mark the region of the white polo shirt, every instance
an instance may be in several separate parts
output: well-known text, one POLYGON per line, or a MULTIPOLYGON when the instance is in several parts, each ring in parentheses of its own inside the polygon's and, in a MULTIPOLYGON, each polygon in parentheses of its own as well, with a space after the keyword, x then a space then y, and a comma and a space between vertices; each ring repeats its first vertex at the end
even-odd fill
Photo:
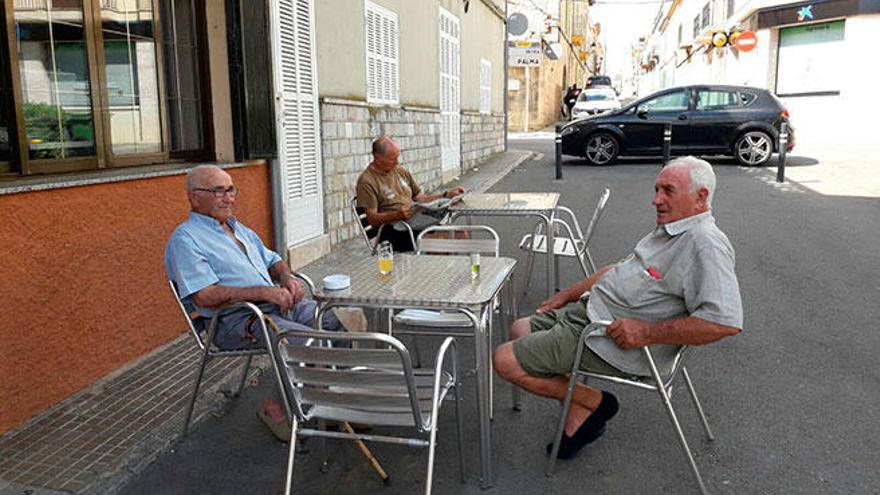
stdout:
MULTIPOLYGON (((726 235, 717 228, 710 211, 660 226, 639 241, 632 254, 606 273, 592 288, 586 312, 591 321, 633 318, 648 321, 660 321, 691 316, 726 326, 742 328, 742 304, 734 267, 735 259, 734 251, 726 235)), ((640 349, 622 350, 605 333, 605 328, 593 332, 587 340, 588 347, 609 363, 625 372, 646 376, 651 374, 640 349)), ((650 346, 660 372, 669 372, 679 346, 658 344, 650 346)))

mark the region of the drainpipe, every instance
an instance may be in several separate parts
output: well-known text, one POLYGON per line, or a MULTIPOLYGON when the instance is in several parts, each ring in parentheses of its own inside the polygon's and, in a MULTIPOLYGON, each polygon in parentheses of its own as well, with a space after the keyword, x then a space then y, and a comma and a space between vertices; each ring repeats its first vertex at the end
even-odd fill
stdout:
POLYGON ((275 159, 268 159, 271 174, 270 179, 272 210, 274 249, 285 261, 289 263, 289 255, 287 247, 286 224, 284 196, 284 180, 280 157, 275 159))
POLYGON ((504 118, 503 123, 504 131, 504 143, 503 150, 508 152, 508 84, 509 76, 508 29, 508 0, 505 0, 505 5, 503 26, 504 32, 504 58, 503 103, 503 108, 504 118))

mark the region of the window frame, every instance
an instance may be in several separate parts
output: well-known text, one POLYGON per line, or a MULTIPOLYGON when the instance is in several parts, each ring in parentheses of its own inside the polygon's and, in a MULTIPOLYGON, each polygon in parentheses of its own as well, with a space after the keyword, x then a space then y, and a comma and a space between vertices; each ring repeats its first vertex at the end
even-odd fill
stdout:
POLYGON ((736 90, 709 88, 698 88, 694 94, 694 111, 699 112, 726 110, 740 108, 742 104, 740 92, 736 90), (726 93, 733 96, 734 104, 716 105, 705 107, 700 107, 700 99, 702 93, 726 93))
MULTIPOLYGON (((82 0, 83 25, 86 63, 91 94, 91 112, 95 151, 93 156, 66 158, 30 159, 22 105, 23 99, 21 76, 21 64, 19 60, 14 1, 5 2, 0 17, 5 29, 0 32, 0 55, 7 56, 8 68, 5 74, 0 71, 0 77, 6 77, 12 91, 14 113, 10 128, 15 131, 15 149, 12 163, 0 166, 0 180, 21 178, 29 176, 120 169, 129 167, 179 163, 189 161, 213 160, 214 154, 213 115, 210 105, 211 98, 210 81, 202 75, 199 79, 202 142, 200 150, 170 151, 169 123, 167 119, 166 70, 164 59, 163 25, 168 21, 163 18, 158 0, 148 0, 152 10, 152 33, 156 70, 151 76, 156 77, 156 89, 158 96, 160 134, 162 151, 119 155, 113 154, 110 136, 110 98, 106 70, 106 62, 100 0, 82 0)), ((197 51, 196 69, 201 75, 208 74, 207 31, 204 0, 193 0, 197 51)))

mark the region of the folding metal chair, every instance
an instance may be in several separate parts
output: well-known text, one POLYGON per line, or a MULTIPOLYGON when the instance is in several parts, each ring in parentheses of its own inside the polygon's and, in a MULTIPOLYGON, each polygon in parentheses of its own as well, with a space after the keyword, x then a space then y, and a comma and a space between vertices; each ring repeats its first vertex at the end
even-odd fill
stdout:
POLYGON ((416 246, 416 241, 411 227, 408 223, 400 221, 382 225, 378 228, 373 227, 368 221, 365 208, 357 206, 357 197, 353 197, 350 201, 350 208, 352 217, 357 219, 357 224, 363 238, 371 254, 375 255, 379 238, 383 228, 387 227, 392 228, 398 225, 406 229, 413 246, 416 246))
POLYGON ((190 333, 199 349, 202 356, 197 372, 194 386, 187 410, 183 427, 183 436, 187 435, 198 392, 205 368, 209 360, 221 358, 235 358, 247 356, 241 379, 233 396, 237 397, 240 393, 245 382, 253 356, 258 355, 269 354, 269 349, 265 347, 235 350, 222 350, 213 345, 213 339, 216 332, 219 318, 223 313, 244 308, 252 312, 255 316, 261 330, 268 343, 268 333, 262 311, 254 304, 247 302, 237 303, 225 306, 218 310, 210 320, 198 317, 198 314, 190 303, 182 301, 174 281, 169 279, 169 285, 177 303, 187 322, 190 333))
MULTIPOLYGON (((568 215, 571 225, 562 218, 554 217, 552 221, 555 231, 553 252, 555 257, 573 257, 577 259, 585 277, 596 271, 597 267, 589 250, 589 244, 594 234, 596 225, 604 210, 610 195, 610 189, 605 188, 599 200, 588 225, 582 230, 576 217, 572 210, 564 206, 557 206, 557 211, 568 215)), ((525 235, 519 243, 519 248, 528 252, 526 266, 526 273, 523 293, 527 292, 536 253, 547 254, 547 239, 543 232, 544 222, 539 222, 536 227, 534 233, 525 235)), ((556 290, 560 290, 557 285, 556 290)))
POLYGON ((286 331, 272 338, 277 368, 282 371, 282 379, 293 415, 286 478, 285 493, 292 493, 296 440, 298 436, 310 436, 379 442, 428 448, 428 457, 425 494, 431 494, 438 418, 441 405, 449 392, 453 391, 456 407, 461 477, 463 483, 465 476, 462 417, 459 396, 459 372, 454 338, 446 338, 438 350, 433 368, 413 368, 409 353, 399 340, 381 333, 343 333, 319 331, 286 331), (417 437, 399 437, 384 435, 329 431, 301 427, 303 423, 312 419, 351 422, 367 425, 411 428, 416 430, 417 437), (305 337, 338 341, 363 341, 378 344, 377 348, 358 346, 329 348, 312 345, 287 345, 286 337, 305 337), (451 357, 451 368, 444 368, 447 355, 451 357))
POLYGON ((654 390, 658 392, 676 432, 681 446, 701 493, 707 494, 706 488, 672 405, 671 401, 672 385, 679 372, 683 376, 694 405, 700 417, 708 440, 713 441, 714 436, 711 430, 684 363, 689 346, 681 346, 674 359, 672 369, 664 378, 659 372, 649 347, 643 347, 642 351, 651 372, 651 377, 638 377, 624 378, 588 372, 580 370, 579 365, 588 335, 596 329, 610 325, 611 321, 598 321, 589 323, 583 332, 583 337, 577 350, 571 372, 566 395, 564 399, 552 450, 545 473, 548 477, 552 475, 562 436, 564 432, 565 422, 577 381, 579 377, 592 378, 630 386, 646 390, 654 390))

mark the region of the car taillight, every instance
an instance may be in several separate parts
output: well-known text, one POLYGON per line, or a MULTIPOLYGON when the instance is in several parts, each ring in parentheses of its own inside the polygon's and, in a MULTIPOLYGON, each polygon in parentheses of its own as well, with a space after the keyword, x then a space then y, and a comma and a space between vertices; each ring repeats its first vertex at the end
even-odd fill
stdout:
POLYGON ((787 109, 784 108, 780 115, 781 118, 786 119, 790 119, 790 115, 787 109))

